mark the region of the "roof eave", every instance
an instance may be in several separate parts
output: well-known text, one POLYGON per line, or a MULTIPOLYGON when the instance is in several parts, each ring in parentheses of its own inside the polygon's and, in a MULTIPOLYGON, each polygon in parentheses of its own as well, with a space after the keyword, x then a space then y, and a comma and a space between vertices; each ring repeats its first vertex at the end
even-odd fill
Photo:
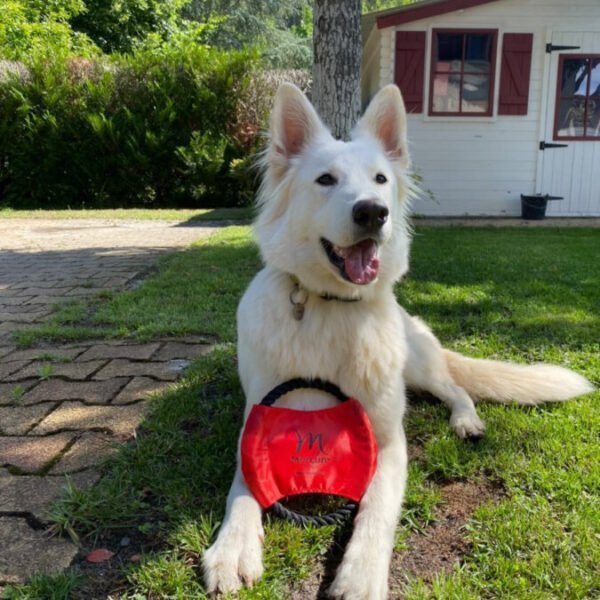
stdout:
POLYGON ((496 1, 498 0, 437 0, 427 1, 401 7, 383 12, 376 17, 376 21, 378 29, 382 29, 436 16, 447 13, 466 9, 496 1))

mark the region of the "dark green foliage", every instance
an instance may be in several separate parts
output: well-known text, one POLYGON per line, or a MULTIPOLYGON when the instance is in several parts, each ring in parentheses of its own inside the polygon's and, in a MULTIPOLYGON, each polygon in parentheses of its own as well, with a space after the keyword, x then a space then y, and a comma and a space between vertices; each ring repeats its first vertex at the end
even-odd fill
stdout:
POLYGON ((148 35, 154 33, 166 37, 177 28, 181 21, 180 13, 181 9, 189 0, 84 0, 85 9, 73 18, 71 22, 73 28, 88 35, 105 52, 130 52, 137 41, 143 39, 148 35))
POLYGON ((403 5, 412 4, 421 0, 362 0, 362 9, 363 13, 382 10, 387 9, 395 8, 403 5))
POLYGON ((233 206, 249 199, 251 191, 239 189, 241 185, 253 185, 253 179, 239 177, 239 163, 249 152, 234 138, 238 99, 243 92, 253 70, 254 58, 247 52, 221 52, 196 43, 195 31, 174 35, 168 43, 152 36, 131 55, 112 60, 60 59, 31 64, 29 79, 10 78, 0 84, 0 205, 16 208, 41 208, 139 206, 233 206))
POLYGON ((227 50, 254 47, 260 48, 263 62, 267 68, 288 69, 310 69, 312 64, 312 15, 311 2, 306 0, 213 0, 209 3, 204 0, 191 0, 184 8, 182 12, 186 18, 209 25, 206 30, 204 38, 208 44, 227 50))

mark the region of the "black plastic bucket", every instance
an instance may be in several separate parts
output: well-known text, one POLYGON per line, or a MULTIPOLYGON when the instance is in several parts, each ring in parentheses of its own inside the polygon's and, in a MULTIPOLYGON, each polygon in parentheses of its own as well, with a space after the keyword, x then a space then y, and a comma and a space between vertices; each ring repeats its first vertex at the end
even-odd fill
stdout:
POLYGON ((550 200, 559 200, 563 199, 562 197, 538 194, 534 195, 525 195, 521 194, 521 200, 522 218, 528 220, 540 220, 544 219, 546 214, 547 202, 550 200))

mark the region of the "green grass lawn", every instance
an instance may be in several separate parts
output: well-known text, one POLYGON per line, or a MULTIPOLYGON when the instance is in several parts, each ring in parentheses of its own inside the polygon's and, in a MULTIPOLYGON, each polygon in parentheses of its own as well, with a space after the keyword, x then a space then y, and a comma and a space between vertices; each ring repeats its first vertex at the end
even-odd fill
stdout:
POLYGON ((237 220, 244 221, 252 219, 254 212, 254 208, 248 207, 246 208, 180 209, 86 209, 44 210, 19 210, 4 208, 0 208, 0 219, 28 218, 39 219, 97 219, 133 220, 198 221, 220 221, 237 220))
MULTIPOLYGON (((236 371, 234 308, 260 262, 247 227, 230 227, 161 262, 159 272, 134 291, 97 298, 91 306, 74 305, 48 328, 22 342, 90 336, 127 336, 148 339, 156 335, 212 333, 220 340, 214 352, 194 362, 185 379, 159 398, 135 442, 123 448, 107 467, 107 475, 92 491, 71 491, 53 508, 54 527, 80 540, 84 549, 105 546, 120 554, 111 563, 118 576, 108 577, 85 566, 57 578, 37 577, 30 585, 10 588, 5 597, 13 599, 114 597, 131 599, 204 598, 198 563, 222 517, 225 498, 234 468, 237 435, 241 422, 243 399, 236 371), (119 550, 119 540, 127 534, 142 559, 130 560, 129 550, 119 550)), ((429 535, 445 500, 443 489, 449 481, 488 482, 501 492, 495 500, 478 505, 459 534, 466 540, 466 554, 453 570, 425 580, 410 574, 401 585, 406 598, 474 599, 487 598, 527 599, 598 598, 600 594, 600 492, 599 393, 570 402, 536 408, 482 403, 478 410, 487 423, 486 437, 476 444, 457 439, 448 426, 446 408, 428 398, 414 398, 404 427, 416 456, 410 466, 409 487, 397 536, 397 553, 402 553, 414 535, 429 535)), ((399 300, 408 310, 426 320, 447 347, 469 354, 526 362, 548 360, 576 369, 598 385, 600 381, 600 230, 417 228, 413 249, 411 273, 397 289, 399 300)), ((339 537, 332 527, 303 529, 267 519, 265 547, 266 577, 251 590, 242 591, 242 599, 285 599, 311 580, 322 564, 339 555, 339 537)))

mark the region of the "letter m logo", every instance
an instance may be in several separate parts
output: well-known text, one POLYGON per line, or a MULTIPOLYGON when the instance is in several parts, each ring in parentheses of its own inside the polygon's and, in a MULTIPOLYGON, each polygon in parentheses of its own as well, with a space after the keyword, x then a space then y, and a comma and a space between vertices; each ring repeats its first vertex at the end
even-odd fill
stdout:
POLYGON ((316 433, 310 432, 303 437, 300 432, 296 431, 297 441, 296 454, 300 453, 306 442, 309 450, 312 450, 315 445, 318 447, 319 453, 323 454, 325 453, 323 445, 322 433, 316 433))

